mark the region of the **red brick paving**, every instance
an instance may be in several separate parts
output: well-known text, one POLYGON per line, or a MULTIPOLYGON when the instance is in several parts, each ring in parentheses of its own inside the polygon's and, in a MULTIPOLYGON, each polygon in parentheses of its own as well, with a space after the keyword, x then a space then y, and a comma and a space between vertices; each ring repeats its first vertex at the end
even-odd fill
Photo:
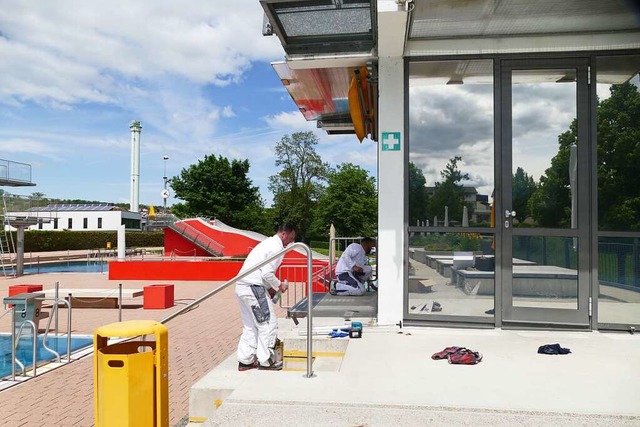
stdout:
MULTIPOLYGON (((241 328, 239 311, 232 286, 200 304, 198 308, 176 318, 167 324, 169 331, 169 397, 170 425, 174 426, 188 415, 189 390, 191 386, 223 360, 235 351, 241 328)), ((89 356, 0 392, 0 426, 90 426, 94 424, 93 356, 89 356)), ((109 281, 106 274, 67 274, 36 274, 20 278, 0 279, 0 297, 6 296, 10 285, 22 283, 43 283, 45 289, 53 287, 57 280, 61 287, 76 288, 117 288, 118 283, 123 283, 123 288, 140 288, 154 282, 142 281, 109 281)), ((218 282, 173 282, 175 286, 176 307, 164 310, 142 310, 142 297, 135 300, 139 307, 123 309, 123 320, 146 319, 159 320, 208 291, 222 285, 218 282)), ((72 332, 80 334, 92 334, 97 327, 117 321, 117 309, 73 309, 72 332)), ((10 331, 10 315, 0 318, 0 332, 10 331)), ((60 310, 59 330, 66 331, 66 310, 60 310)), ((40 323, 41 328, 46 327, 46 320, 40 323)), ((283 309, 278 315, 284 316, 283 309)))

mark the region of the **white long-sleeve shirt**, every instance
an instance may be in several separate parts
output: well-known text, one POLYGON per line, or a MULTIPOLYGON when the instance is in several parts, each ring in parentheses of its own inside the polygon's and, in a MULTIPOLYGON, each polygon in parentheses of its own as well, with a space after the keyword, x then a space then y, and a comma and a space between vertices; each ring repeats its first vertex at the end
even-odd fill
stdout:
POLYGON ((351 243, 345 250, 340 257, 336 266, 336 270, 335 271, 337 275, 347 272, 351 272, 354 266, 364 267, 368 261, 367 256, 365 252, 363 247, 358 243, 351 243))
MULTIPOLYGON (((275 272, 282 262, 283 256, 275 259, 237 282, 238 285, 261 285, 268 289, 270 287, 277 290, 282 282, 275 276, 275 272)), ((264 240, 251 250, 244 263, 239 273, 243 273, 252 267, 258 264, 284 248, 283 243, 278 235, 274 235, 264 240)))

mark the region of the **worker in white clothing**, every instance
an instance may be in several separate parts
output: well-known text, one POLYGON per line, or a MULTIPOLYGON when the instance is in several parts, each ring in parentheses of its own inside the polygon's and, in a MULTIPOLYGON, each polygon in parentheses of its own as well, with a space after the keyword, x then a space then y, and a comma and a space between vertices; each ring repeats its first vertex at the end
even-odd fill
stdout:
MULTIPOLYGON (((237 282, 235 291, 240 307, 243 330, 237 349, 238 367, 239 372, 255 368, 267 370, 282 370, 282 361, 275 361, 274 357, 277 334, 277 321, 272 300, 277 291, 285 293, 288 285, 286 280, 280 281, 275 274, 284 256, 280 256, 237 282)), ((284 249, 287 245, 295 240, 296 232, 294 227, 290 225, 281 225, 275 235, 266 239, 253 248, 247 257, 241 269, 240 274, 284 249)))
POLYGON ((339 258, 335 271, 338 279, 336 286, 336 293, 339 295, 345 295, 360 296, 366 291, 365 286, 372 274, 372 267, 368 265, 368 258, 367 256, 375 245, 375 240, 366 236, 358 243, 353 243, 348 246, 339 258))

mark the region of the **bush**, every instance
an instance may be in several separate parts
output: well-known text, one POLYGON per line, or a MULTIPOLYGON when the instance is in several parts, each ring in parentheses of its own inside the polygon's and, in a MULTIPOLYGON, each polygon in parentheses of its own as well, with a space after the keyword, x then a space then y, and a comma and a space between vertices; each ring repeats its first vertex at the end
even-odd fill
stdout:
POLYGON ((329 249, 329 241, 319 241, 311 240, 309 246, 312 248, 318 248, 329 249))
MULTIPOLYGON (((98 249, 105 249, 107 246, 107 242, 111 242, 111 248, 117 248, 117 231, 61 231, 33 230, 31 231, 25 231, 25 237, 24 248, 25 252, 35 252, 69 250, 98 249)), ((164 232, 132 232, 126 233, 125 241, 127 247, 160 247, 164 245, 164 232)), ((13 242, 17 241, 16 234, 17 233, 13 232, 13 242)))
POLYGON ((476 233, 451 233, 437 234, 434 233, 423 236, 415 236, 410 239, 410 244, 413 246, 424 246, 424 249, 428 251, 479 251, 481 248, 482 236, 476 233))

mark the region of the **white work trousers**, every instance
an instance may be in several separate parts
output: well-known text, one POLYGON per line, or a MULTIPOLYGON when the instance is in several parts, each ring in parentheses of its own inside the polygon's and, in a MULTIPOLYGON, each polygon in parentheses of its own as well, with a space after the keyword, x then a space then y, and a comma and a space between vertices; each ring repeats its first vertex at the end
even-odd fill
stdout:
POLYGON ((363 275, 356 276, 351 272, 348 273, 351 280, 347 282, 341 280, 337 282, 336 287, 337 295, 360 296, 366 292, 365 285, 367 281, 371 277, 372 273, 372 267, 365 265, 363 268, 363 275), (353 286, 356 283, 357 287, 353 286))
POLYGON ((259 303, 250 286, 237 284, 235 290, 236 296, 238 300, 243 324, 243 331, 239 341, 237 352, 237 357, 238 361, 244 364, 252 364, 257 359, 260 364, 264 366, 269 366, 273 357, 275 344, 277 336, 277 319, 271 299, 266 292, 266 300, 269 310, 269 319, 259 323, 254 313, 254 309, 259 310, 259 303))

